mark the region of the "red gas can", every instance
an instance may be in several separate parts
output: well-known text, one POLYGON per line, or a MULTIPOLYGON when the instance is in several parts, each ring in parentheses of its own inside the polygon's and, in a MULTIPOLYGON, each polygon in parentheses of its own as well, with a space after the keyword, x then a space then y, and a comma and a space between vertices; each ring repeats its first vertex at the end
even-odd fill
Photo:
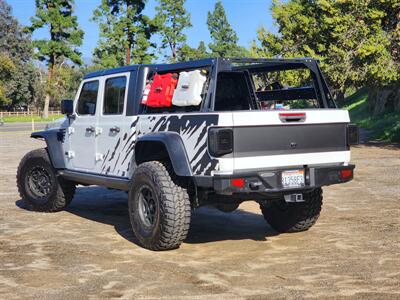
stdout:
POLYGON ((157 74, 154 76, 150 91, 148 95, 146 105, 150 107, 168 107, 172 106, 172 100, 173 94, 177 84, 177 76, 172 73, 169 73, 161 75, 157 74))

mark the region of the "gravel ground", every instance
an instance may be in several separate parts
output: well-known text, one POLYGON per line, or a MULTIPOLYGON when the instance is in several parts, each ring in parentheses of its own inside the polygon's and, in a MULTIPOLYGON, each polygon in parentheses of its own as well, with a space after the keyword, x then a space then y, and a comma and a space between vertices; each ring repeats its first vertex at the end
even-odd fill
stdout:
POLYGON ((293 234, 278 234, 266 224, 256 204, 249 202, 241 205, 240 209, 232 213, 222 213, 210 208, 201 208, 194 213, 190 234, 180 249, 166 252, 151 252, 138 247, 131 232, 127 212, 127 197, 125 193, 94 187, 80 187, 73 202, 66 211, 52 214, 31 212, 25 208, 16 191, 15 175, 18 162, 28 150, 44 146, 41 142, 29 138, 23 133, 0 135, 0 299, 83 299, 116 298, 133 299, 147 298, 184 299, 238 299, 305 298, 400 299, 400 148, 393 146, 361 146, 353 148, 353 162, 357 165, 355 180, 346 184, 324 188, 324 205, 320 219, 308 232, 293 234))

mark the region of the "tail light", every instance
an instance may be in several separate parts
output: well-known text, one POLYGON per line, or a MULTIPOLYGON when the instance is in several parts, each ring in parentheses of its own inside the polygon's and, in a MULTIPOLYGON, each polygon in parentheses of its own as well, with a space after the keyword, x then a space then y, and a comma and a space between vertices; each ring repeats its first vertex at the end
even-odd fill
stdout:
POLYGON ((347 139, 347 145, 355 145, 359 144, 359 128, 357 125, 353 124, 348 124, 347 127, 347 135, 346 133, 347 139))
POLYGON ((235 179, 231 179, 231 186, 234 187, 243 188, 245 185, 245 179, 241 178, 237 178, 235 179))
POLYGON ((349 180, 353 178, 353 170, 351 169, 343 169, 341 170, 340 171, 340 176, 343 181, 345 181, 349 180))
POLYGON ((209 129, 208 138, 208 143, 209 151, 211 155, 216 157, 231 153, 233 150, 233 133, 232 129, 228 128, 211 128, 209 129))

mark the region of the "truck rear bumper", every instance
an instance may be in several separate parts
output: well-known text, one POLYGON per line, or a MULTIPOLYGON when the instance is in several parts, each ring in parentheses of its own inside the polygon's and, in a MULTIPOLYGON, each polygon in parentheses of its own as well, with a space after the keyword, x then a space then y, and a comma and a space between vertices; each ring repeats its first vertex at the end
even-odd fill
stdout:
MULTIPOLYGON (((211 182, 209 181, 208 185, 213 188, 216 193, 228 195, 236 193, 272 193, 291 192, 310 189, 323 186, 347 182, 353 179, 353 171, 356 165, 349 165, 345 166, 339 165, 303 167, 299 168, 271 169, 254 172, 243 172, 231 175, 218 175, 213 177, 211 182), (282 173, 289 170, 304 170, 304 185, 298 186, 291 188, 284 187, 282 183, 282 173)), ((203 181, 204 185, 207 182, 203 181)))

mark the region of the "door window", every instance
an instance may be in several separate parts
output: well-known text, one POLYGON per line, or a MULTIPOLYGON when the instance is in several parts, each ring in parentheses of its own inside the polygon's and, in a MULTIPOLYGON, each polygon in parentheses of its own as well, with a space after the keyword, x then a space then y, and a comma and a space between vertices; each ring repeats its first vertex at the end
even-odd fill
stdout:
POLYGON ((96 107, 97 97, 98 93, 99 81, 95 81, 85 82, 82 87, 80 95, 78 100, 77 111, 79 115, 94 115, 96 111, 96 107))
POLYGON ((107 79, 105 85, 103 112, 105 114, 122 114, 124 109, 124 104, 126 84, 126 77, 124 76, 122 77, 116 77, 107 79))

